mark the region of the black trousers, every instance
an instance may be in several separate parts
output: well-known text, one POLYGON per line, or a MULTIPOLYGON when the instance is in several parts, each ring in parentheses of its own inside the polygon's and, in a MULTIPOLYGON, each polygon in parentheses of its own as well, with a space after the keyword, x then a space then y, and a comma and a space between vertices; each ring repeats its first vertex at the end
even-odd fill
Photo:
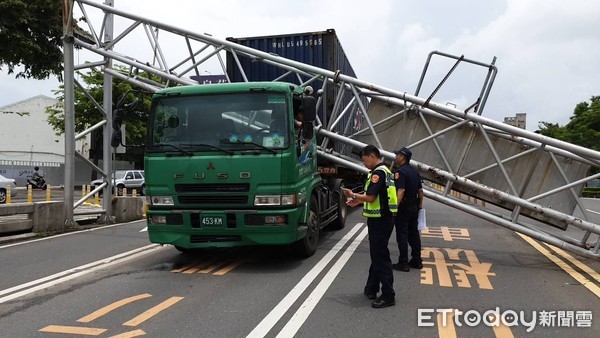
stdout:
POLYGON ((395 219, 396 237, 399 251, 399 264, 408 264, 408 244, 411 248, 411 261, 418 263, 422 263, 421 252, 421 243, 420 234, 418 230, 418 203, 401 203, 399 206, 398 212, 395 219))
POLYGON ((393 273, 388 245, 390 237, 394 227, 394 220, 393 216, 385 216, 377 218, 367 218, 367 222, 369 238, 369 244, 371 263, 365 290, 376 293, 381 289, 382 296, 387 297, 394 297, 395 293, 393 287, 393 273))

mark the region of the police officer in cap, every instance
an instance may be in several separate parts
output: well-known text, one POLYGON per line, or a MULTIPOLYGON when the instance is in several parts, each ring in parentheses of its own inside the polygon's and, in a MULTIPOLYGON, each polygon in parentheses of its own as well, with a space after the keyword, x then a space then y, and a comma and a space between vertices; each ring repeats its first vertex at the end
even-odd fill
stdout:
POLYGON ((399 167, 394 173, 395 186, 397 190, 397 198, 399 203, 398 212, 395 218, 396 237, 399 250, 399 258, 398 263, 393 264, 393 269, 401 271, 407 272, 412 268, 419 269, 423 268, 421 254, 421 244, 420 235, 418 229, 418 211, 422 208, 423 200, 423 191, 421 182, 421 178, 417 170, 409 165, 412 153, 408 148, 404 147, 394 152, 396 155, 395 162, 399 167), (411 248, 411 257, 410 262, 408 259, 408 244, 411 248))
POLYGON ((369 238, 369 245, 371 261, 368 278, 364 290, 364 294, 373 301, 371 305, 375 308, 381 308, 395 305, 395 292, 393 288, 393 274, 388 246, 389 239, 394 227, 394 214, 397 208, 397 196, 391 171, 381 161, 379 149, 372 145, 368 145, 361 150, 361 158, 364 165, 372 171, 368 174, 364 194, 357 194, 348 189, 343 189, 344 195, 349 199, 347 204, 353 207, 363 203, 363 214, 367 219, 369 238), (376 296, 381 288, 381 296, 376 296))

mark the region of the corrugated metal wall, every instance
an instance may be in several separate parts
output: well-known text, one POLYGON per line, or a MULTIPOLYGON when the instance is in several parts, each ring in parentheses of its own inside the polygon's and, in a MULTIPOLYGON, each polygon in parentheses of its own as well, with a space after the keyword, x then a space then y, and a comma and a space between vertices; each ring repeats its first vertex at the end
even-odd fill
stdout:
MULTIPOLYGON (((340 70, 342 74, 354 77, 357 77, 350 63, 334 30, 329 29, 326 31, 268 36, 237 38, 228 38, 228 40, 255 49, 275 54, 296 61, 332 71, 340 70)), ((249 81, 273 81, 287 72, 283 69, 249 59, 251 58, 240 57, 240 62, 249 81)), ((321 121, 329 121, 339 88, 329 86, 325 96, 325 103, 318 112, 321 121), (323 111, 323 107, 327 108, 326 119, 323 111)), ((234 82, 240 82, 245 81, 232 55, 228 51, 227 56, 227 70, 229 78, 234 82)), ((299 80, 295 74, 287 76, 279 80, 298 84, 299 80)), ((349 92, 344 94, 342 101, 343 106, 347 105, 353 97, 349 92)), ((355 117, 353 115, 347 117, 339 124, 339 128, 343 128, 348 120, 355 117)), ((322 85, 322 81, 315 81, 312 85, 316 92, 322 85)), ((367 105, 367 100, 362 100, 365 105, 367 105)), ((303 82, 309 79, 304 77, 303 82)))

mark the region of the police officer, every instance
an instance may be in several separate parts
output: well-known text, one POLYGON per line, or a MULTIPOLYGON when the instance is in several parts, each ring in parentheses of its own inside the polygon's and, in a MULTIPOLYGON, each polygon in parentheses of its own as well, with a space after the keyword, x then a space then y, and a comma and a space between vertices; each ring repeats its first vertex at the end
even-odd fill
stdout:
POLYGON ((420 175, 409 163, 413 153, 408 148, 404 147, 394 152, 396 153, 395 163, 400 167, 394 172, 394 179, 399 203, 398 212, 395 218, 396 237, 399 250, 399 258, 398 263, 393 264, 393 269, 401 271, 407 272, 412 268, 419 269, 423 268, 421 256, 421 244, 420 235, 418 229, 418 211, 422 208, 423 200, 423 192, 420 175), (408 244, 411 248, 411 261, 408 260, 408 244))
POLYGON ((364 165, 370 170, 365 186, 365 193, 357 194, 348 189, 343 189, 344 195, 349 199, 347 204, 353 207, 362 203, 364 208, 363 214, 367 219, 371 263, 364 293, 368 298, 373 300, 372 307, 381 308, 395 305, 395 293, 393 287, 393 274, 388 246, 389 239, 394 227, 394 214, 397 208, 397 196, 393 181, 393 176, 390 170, 381 163, 379 149, 372 145, 368 145, 361 150, 361 158, 364 165), (380 287, 382 294, 377 297, 380 287))

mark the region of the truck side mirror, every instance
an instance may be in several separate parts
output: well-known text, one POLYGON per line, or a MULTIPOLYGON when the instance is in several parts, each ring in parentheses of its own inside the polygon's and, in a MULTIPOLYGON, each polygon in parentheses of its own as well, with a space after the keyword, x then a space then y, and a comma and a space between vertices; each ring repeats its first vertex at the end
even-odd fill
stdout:
POLYGON ((311 122, 315 120, 316 118, 316 101, 314 97, 309 95, 302 97, 302 105, 301 110, 303 117, 303 121, 306 122, 311 122))

